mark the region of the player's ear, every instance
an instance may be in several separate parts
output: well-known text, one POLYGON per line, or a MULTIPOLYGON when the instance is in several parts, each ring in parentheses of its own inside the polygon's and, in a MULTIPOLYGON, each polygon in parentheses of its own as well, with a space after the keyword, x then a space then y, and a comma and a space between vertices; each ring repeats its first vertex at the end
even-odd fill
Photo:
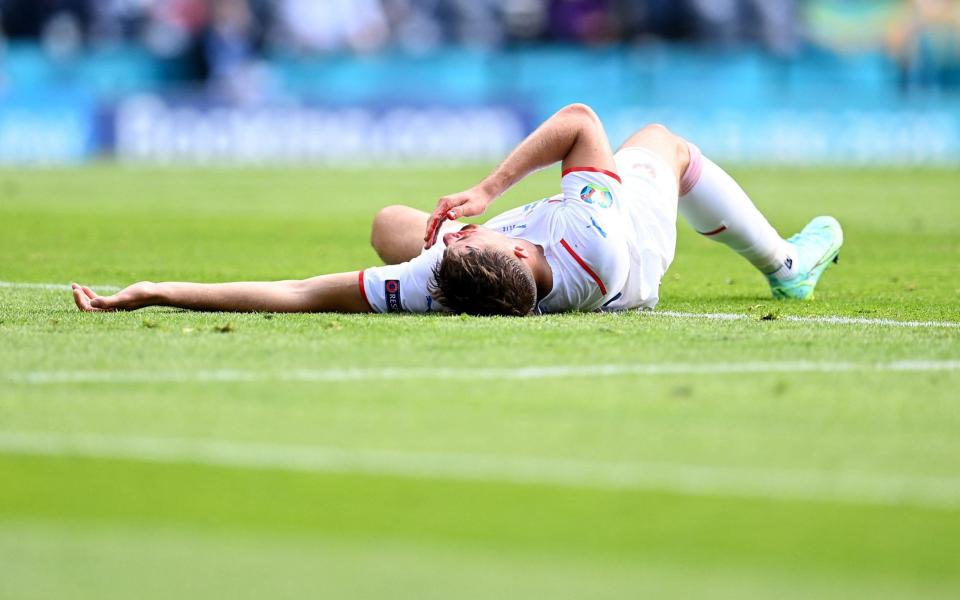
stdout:
POLYGON ((523 247, 519 245, 515 245, 513 250, 516 257, 520 259, 525 259, 529 258, 529 254, 527 250, 523 247))

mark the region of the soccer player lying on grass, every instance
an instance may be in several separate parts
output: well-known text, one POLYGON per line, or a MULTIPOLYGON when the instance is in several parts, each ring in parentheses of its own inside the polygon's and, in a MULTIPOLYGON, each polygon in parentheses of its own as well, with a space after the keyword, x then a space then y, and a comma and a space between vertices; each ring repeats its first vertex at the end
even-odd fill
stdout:
POLYGON ((538 313, 652 308, 657 304, 659 283, 674 258, 677 208, 697 231, 732 248, 765 275, 775 298, 809 299, 822 273, 837 256, 843 241, 841 226, 833 217, 816 217, 798 234, 785 241, 761 214, 738 184, 692 144, 659 125, 650 125, 633 134, 614 155, 599 119, 589 107, 576 103, 560 110, 523 141, 491 174, 469 190, 441 198, 433 214, 395 205, 381 210, 374 220, 371 242, 387 266, 292 281, 211 284, 139 282, 111 296, 99 296, 87 287, 73 285, 74 301, 82 311, 133 310, 149 306, 169 306, 197 310, 291 312, 441 312, 520 316, 538 313), (464 225, 455 220, 483 214, 493 201, 528 174, 561 161, 563 193, 503 213, 482 225, 464 225))

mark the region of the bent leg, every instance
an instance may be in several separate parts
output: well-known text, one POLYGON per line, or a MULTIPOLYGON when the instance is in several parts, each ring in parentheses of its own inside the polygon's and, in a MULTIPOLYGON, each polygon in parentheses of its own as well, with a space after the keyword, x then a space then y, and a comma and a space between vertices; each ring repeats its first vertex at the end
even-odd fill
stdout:
POLYGON ((642 147, 662 157, 674 170, 679 188, 678 212, 700 233, 726 245, 742 256, 764 274, 775 274, 780 277, 791 277, 794 260, 792 248, 776 231, 759 211, 742 188, 722 169, 703 155, 698 148, 662 125, 652 124, 631 135, 621 148, 642 147))
POLYGON ((679 211, 695 230, 715 241, 725 244, 744 258, 764 274, 785 278, 792 277, 796 259, 794 250, 779 234, 756 207, 743 189, 729 174, 702 154, 696 146, 689 144, 690 159, 688 168, 681 180, 679 211))
POLYGON ((409 261, 419 255, 423 247, 423 234, 430 214, 407 206, 399 205, 391 205, 380 210, 374 218, 371 233, 371 244, 385 264, 397 264, 409 261))
POLYGON ((618 151, 633 147, 639 147, 650 151, 662 158, 671 168, 677 179, 678 187, 681 178, 687 169, 690 158, 688 146, 684 139, 670 131, 667 127, 659 124, 650 124, 631 135, 621 146, 618 151))

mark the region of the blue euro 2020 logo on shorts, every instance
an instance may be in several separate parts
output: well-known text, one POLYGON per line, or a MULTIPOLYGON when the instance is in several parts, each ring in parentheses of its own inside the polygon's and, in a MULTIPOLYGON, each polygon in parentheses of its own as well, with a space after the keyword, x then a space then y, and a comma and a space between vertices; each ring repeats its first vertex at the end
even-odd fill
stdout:
POLYGON ((586 203, 595 204, 601 208, 606 208, 612 205, 612 194, 608 188, 592 184, 588 184, 580 191, 580 199, 586 203))

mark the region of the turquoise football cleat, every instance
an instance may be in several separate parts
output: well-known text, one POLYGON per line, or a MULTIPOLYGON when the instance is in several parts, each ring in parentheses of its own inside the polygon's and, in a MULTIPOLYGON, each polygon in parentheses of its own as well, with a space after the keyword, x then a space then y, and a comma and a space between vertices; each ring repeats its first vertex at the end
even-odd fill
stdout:
POLYGON ((803 300, 812 299, 815 288, 822 274, 830 264, 838 262, 839 252, 843 242, 843 232, 840 224, 835 218, 828 216, 819 216, 810 221, 802 231, 786 240, 796 248, 796 259, 799 263, 798 274, 791 279, 781 280, 772 276, 767 276, 774 298, 803 300))

